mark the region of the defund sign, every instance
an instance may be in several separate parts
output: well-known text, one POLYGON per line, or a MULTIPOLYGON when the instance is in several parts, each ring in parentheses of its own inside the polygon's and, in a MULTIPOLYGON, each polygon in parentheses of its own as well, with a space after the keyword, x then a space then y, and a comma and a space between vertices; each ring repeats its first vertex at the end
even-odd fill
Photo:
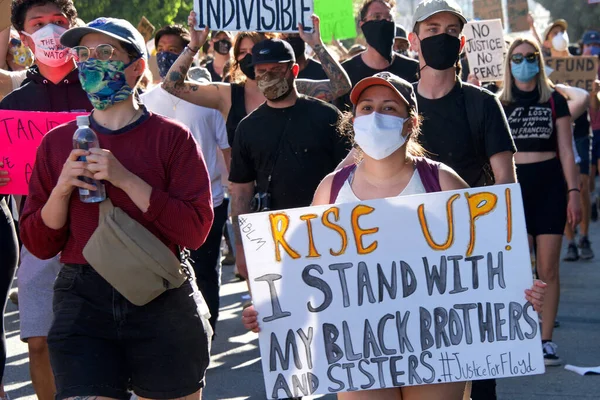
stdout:
POLYGON ((367 201, 268 212, 241 216, 240 224, 254 302, 260 327, 259 340, 267 396, 273 399, 361 390, 520 376, 544 373, 544 366, 537 314, 523 292, 532 285, 532 273, 520 186, 514 184, 367 201))
POLYGON ((311 16, 314 9, 313 0, 194 0, 194 9, 197 15, 197 24, 196 29, 201 30, 208 26, 211 30, 238 31, 283 32, 297 32, 299 23, 308 31, 312 30, 311 16))

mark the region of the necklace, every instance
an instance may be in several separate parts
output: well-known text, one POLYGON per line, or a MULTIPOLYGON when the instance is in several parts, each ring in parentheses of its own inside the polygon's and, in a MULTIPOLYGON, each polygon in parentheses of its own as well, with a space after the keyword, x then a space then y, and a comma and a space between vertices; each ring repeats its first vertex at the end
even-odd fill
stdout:
POLYGON ((123 127, 123 128, 126 127, 133 122, 136 117, 138 116, 139 110, 140 109, 136 109, 133 116, 132 117, 123 127))
POLYGON ((181 98, 177 98, 177 101, 175 102, 173 102, 173 95, 169 94, 169 99, 173 107, 172 107, 174 112, 175 111, 177 110, 177 106, 181 100, 181 98))

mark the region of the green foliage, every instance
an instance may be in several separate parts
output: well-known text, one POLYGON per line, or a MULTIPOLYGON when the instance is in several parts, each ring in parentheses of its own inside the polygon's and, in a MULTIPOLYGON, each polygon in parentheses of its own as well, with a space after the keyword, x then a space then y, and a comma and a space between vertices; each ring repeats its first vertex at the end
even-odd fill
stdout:
POLYGON ((88 22, 98 17, 113 17, 126 19, 136 27, 143 15, 158 29, 163 26, 174 23, 183 24, 187 24, 187 17, 193 6, 193 0, 120 0, 116 1, 112 0, 74 0, 75 5, 81 18, 86 22, 88 22))
MULTIPOLYGON (((561 18, 566 20, 569 24, 569 35, 572 41, 578 41, 587 29, 600 29, 600 4, 588 4, 587 0, 536 0, 543 6, 550 11, 553 20, 561 18)), ((540 31, 540 35, 544 34, 540 31)))

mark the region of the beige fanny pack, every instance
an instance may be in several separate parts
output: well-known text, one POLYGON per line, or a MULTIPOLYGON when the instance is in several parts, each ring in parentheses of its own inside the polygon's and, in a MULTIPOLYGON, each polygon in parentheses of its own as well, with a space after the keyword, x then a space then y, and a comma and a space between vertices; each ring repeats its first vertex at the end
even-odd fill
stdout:
POLYGON ((114 207, 110 199, 105 199, 100 205, 99 225, 84 248, 83 255, 90 265, 110 284, 122 295, 133 304, 140 306, 145 305, 169 289, 179 288, 186 280, 187 276, 181 262, 163 242, 139 223, 130 217, 120 208, 114 207))

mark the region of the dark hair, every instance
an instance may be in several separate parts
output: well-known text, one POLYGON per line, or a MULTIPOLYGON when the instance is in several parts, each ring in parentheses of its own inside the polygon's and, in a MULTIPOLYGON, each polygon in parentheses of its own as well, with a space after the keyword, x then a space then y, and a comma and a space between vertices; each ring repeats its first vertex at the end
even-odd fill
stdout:
POLYGON ((24 30, 26 14, 31 8, 48 4, 55 4, 67 18, 71 26, 75 24, 77 16, 77 12, 72 0, 12 0, 11 9, 11 22, 15 29, 20 32, 24 30))
POLYGON ((359 12, 360 20, 364 21, 368 13, 369 7, 374 3, 381 3, 385 5, 387 5, 392 9, 394 8, 396 4, 395 0, 365 0, 362 4, 359 12))
POLYGON ((231 82, 238 83, 244 82, 246 78, 244 74, 241 71, 239 64, 238 58, 240 54, 242 41, 246 38, 249 38, 254 44, 254 45, 265 39, 269 38, 270 36, 264 33, 260 32, 239 32, 236 36, 234 40, 233 49, 233 57, 231 66, 230 75, 231 82))
POLYGON ((190 42, 191 38, 190 39, 190 34, 187 28, 181 25, 167 25, 156 32, 154 40, 155 44, 155 48, 158 48, 158 45, 161 38, 166 35, 172 35, 177 36, 181 39, 183 43, 183 47, 187 46, 190 42))

